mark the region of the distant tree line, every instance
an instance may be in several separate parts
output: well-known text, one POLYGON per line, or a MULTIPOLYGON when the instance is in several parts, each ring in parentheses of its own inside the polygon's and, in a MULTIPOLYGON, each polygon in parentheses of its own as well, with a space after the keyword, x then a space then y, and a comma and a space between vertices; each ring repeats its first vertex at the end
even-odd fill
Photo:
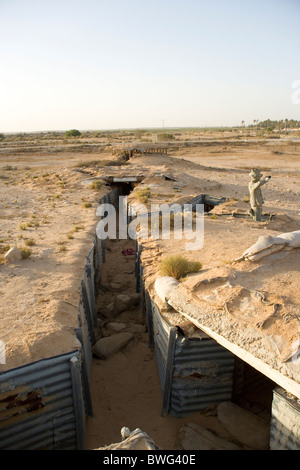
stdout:
POLYGON ((268 119, 263 121, 254 120, 252 124, 247 127, 253 127, 275 129, 286 129, 284 128, 295 129, 300 128, 300 121, 299 121, 292 119, 272 120, 268 119))

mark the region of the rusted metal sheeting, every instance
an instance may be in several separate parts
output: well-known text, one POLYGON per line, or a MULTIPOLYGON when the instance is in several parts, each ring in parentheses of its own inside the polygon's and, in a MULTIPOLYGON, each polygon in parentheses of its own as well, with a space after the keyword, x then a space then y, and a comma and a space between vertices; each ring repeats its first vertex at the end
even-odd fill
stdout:
POLYGON ((170 414, 177 416, 185 416, 195 411, 203 409, 212 404, 218 403, 222 401, 231 400, 232 396, 235 359, 234 355, 220 345, 214 340, 210 338, 201 339, 185 338, 179 332, 176 338, 174 358, 172 384, 170 395, 170 414))
POLYGON ((4 450, 71 449, 83 449, 84 423, 85 410, 81 379, 81 364, 79 350, 71 353, 43 360, 5 372, 0 375, 0 449, 4 450), (73 394, 76 389, 76 396, 73 394))
POLYGON ((300 450, 300 402, 296 397, 292 396, 280 387, 276 387, 273 392, 272 413, 270 433, 270 450, 300 450))
POLYGON ((162 317, 156 304, 152 301, 151 310, 152 316, 153 340, 163 399, 162 414, 169 414, 176 417, 183 417, 200 410, 204 409, 210 405, 226 400, 231 400, 232 395, 235 359, 234 355, 221 346, 214 339, 185 338, 176 327, 170 326, 162 317))

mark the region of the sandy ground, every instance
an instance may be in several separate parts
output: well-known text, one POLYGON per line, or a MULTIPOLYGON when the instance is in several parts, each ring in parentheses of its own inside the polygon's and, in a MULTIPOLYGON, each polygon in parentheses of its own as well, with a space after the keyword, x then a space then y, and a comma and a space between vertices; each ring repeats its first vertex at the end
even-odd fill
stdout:
MULTIPOLYGON (((1 306, 0 313, 0 339, 6 343, 6 365, 0 365, 0 372, 43 357, 62 353, 77 347, 73 332, 80 281, 86 255, 91 247, 96 223, 95 211, 98 199, 108 189, 104 187, 97 193, 90 189, 85 180, 100 174, 94 160, 111 160, 111 153, 104 150, 93 154, 73 153, 45 154, 0 154, 0 208, 1 212, 0 233, 2 256, 0 275, 1 306), (3 255, 6 245, 24 247, 27 239, 33 238, 32 256, 15 264, 3 262, 3 255), (82 167, 83 160, 93 162, 89 168, 82 167)), ((186 419, 178 419, 161 416, 161 395, 158 375, 153 351, 149 347, 146 332, 137 336, 125 349, 107 360, 93 359, 91 383, 94 416, 87 419, 86 448, 92 449, 120 441, 120 429, 125 425, 132 430, 138 427, 149 434, 159 446, 165 449, 180 449, 179 431, 183 422, 196 422, 225 436, 225 432, 210 412, 197 414, 186 419)), ((131 162, 147 174, 149 165, 158 169, 163 164, 163 171, 172 170, 172 165, 199 179, 199 193, 231 197, 241 200, 247 195, 248 174, 253 165, 273 177, 264 189, 265 211, 285 213, 297 225, 300 219, 299 207, 300 179, 299 147, 295 144, 279 142, 245 145, 228 141, 219 145, 179 146, 168 153, 174 160, 166 156, 135 157, 131 162)), ((126 279, 126 291, 135 289, 133 261, 124 257, 116 243, 109 255, 115 256, 105 267, 106 277, 113 279, 117 273, 126 279)), ((129 324, 143 322, 139 308, 117 317, 129 324)), ((220 257, 226 260, 228 256, 222 253, 220 257)))
POLYGON ((1 213, 0 231, 1 249, 0 280, 1 304, 0 310, 1 326, 0 338, 6 344, 6 364, 0 365, 0 370, 7 370, 36 360, 76 349, 78 345, 73 332, 76 326, 81 277, 82 277, 85 259, 91 249, 95 232, 97 199, 107 190, 93 191, 84 181, 89 176, 81 172, 84 168, 76 166, 86 157, 81 155, 79 161, 71 155, 49 159, 41 155, 32 157, 33 163, 27 155, 10 159, 1 157, 0 201, 1 213), (16 262, 5 262, 4 255, 8 247, 14 247, 31 249, 31 256, 16 262), (13 169, 6 169, 13 165, 13 169))

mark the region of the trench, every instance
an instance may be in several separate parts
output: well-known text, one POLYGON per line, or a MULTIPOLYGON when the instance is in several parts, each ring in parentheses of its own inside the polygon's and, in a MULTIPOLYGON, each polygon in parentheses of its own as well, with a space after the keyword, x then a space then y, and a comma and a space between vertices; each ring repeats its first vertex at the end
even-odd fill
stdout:
MULTIPOLYGON (((121 430, 124 425, 132 431, 138 428, 147 433, 159 447, 165 450, 182 450, 179 437, 181 427, 185 424, 194 422, 221 436, 224 431, 214 414, 202 409, 184 417, 177 417, 162 414, 162 393, 158 367, 154 349, 149 340, 146 317, 142 313, 141 299, 116 314, 112 314, 110 308, 113 299, 121 294, 133 298, 137 297, 136 259, 135 254, 135 241, 130 239, 123 240, 118 238, 106 240, 106 253, 96 303, 98 315, 95 340, 121 332, 131 332, 133 337, 125 346, 107 358, 101 358, 93 354, 90 385, 93 408, 93 415, 87 418, 85 441, 85 449, 97 449, 121 441, 121 430)), ((234 372, 232 396, 232 402, 252 412, 267 422, 271 419, 272 398, 273 390, 276 384, 241 360, 236 358, 234 372)), ((122 183, 117 185, 122 191, 122 195, 128 195, 132 189, 131 183, 122 183)), ((205 202, 204 211, 209 212, 215 205, 209 198, 205 202)))

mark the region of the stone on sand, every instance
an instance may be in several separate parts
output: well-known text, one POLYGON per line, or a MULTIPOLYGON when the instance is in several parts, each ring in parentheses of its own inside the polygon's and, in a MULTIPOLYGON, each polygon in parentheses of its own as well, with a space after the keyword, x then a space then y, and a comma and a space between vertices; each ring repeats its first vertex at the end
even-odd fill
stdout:
POLYGON ((270 427, 269 423, 251 412, 242 408, 231 402, 221 402, 217 407, 217 415, 219 420, 223 426, 230 434, 233 438, 242 444, 254 450, 269 450, 269 443, 270 427))
POLYGON ((181 428, 180 431, 181 442, 183 449, 188 450, 240 450, 242 448, 231 442, 226 440, 203 427, 197 424, 193 423, 188 423, 181 428))
POLYGON ((128 344, 134 337, 133 333, 127 332, 120 332, 110 336, 102 338, 96 342, 92 349, 93 354, 99 357, 104 359, 109 357, 116 353, 128 344))
POLYGON ((22 257, 21 253, 17 247, 12 247, 5 255, 5 259, 10 262, 19 261, 23 258, 22 257))

